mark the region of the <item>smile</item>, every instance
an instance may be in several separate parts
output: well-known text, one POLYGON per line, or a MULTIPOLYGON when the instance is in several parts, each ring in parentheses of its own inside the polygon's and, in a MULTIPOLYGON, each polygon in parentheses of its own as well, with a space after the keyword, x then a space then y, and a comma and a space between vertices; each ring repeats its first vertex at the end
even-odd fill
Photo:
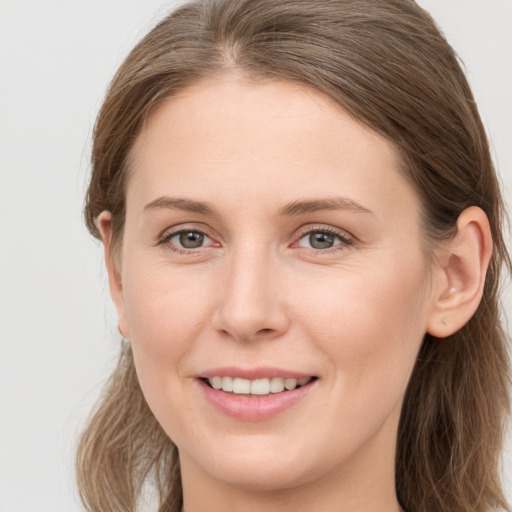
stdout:
POLYGON ((281 377, 263 378, 251 380, 242 378, 226 376, 215 376, 206 380, 211 388, 239 395, 248 395, 261 396, 279 393, 286 391, 291 391, 306 385, 316 377, 306 377, 298 379, 281 377))
POLYGON ((274 376, 264 377, 261 370, 250 372, 213 372, 208 376, 203 376, 198 380, 205 398, 216 410, 230 417, 244 421, 259 421, 268 420, 279 415, 296 404, 302 401, 312 392, 319 380, 316 376, 306 377, 302 375, 290 376, 281 376, 275 371, 270 372, 274 376), (247 374, 242 377, 232 375, 238 373, 247 374), (246 375, 251 372, 256 375, 246 375), (243 377, 252 377, 252 379, 243 377))

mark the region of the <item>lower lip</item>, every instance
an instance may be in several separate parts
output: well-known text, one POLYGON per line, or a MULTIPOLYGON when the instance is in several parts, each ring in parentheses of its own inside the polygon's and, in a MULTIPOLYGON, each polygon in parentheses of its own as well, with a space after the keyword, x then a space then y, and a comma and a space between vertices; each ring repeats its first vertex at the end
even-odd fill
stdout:
POLYGON ((214 389, 207 385, 204 381, 200 380, 200 383, 206 398, 215 408, 226 415, 240 420, 249 421, 260 421, 272 418, 280 414, 302 400, 309 392, 315 384, 316 380, 312 381, 304 386, 290 391, 286 391, 279 393, 253 397, 225 392, 221 390, 214 389))

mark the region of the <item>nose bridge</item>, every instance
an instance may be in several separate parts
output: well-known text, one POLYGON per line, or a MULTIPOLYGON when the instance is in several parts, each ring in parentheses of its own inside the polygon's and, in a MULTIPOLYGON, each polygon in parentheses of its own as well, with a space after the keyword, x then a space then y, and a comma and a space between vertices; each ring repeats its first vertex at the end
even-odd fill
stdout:
POLYGON ((226 258, 219 294, 220 299, 216 316, 216 328, 229 334, 233 337, 240 340, 249 340, 259 337, 276 337, 287 329, 288 320, 284 306, 283 290, 280 283, 279 261, 263 240, 240 242, 226 258))

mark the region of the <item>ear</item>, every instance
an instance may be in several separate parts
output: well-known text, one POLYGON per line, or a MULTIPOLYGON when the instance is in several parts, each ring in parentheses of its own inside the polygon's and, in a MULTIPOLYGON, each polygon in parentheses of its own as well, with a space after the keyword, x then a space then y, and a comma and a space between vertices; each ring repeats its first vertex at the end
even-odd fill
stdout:
POLYGON ((128 340, 130 339, 130 334, 125 312, 121 276, 118 259, 113 252, 112 245, 112 220, 111 213, 107 211, 103 211, 99 216, 97 220, 97 224, 102 236, 104 248, 104 256, 109 279, 109 285, 111 296, 117 311, 118 319, 118 328, 121 335, 128 340))
POLYGON ((435 337, 444 338, 454 333, 464 326, 471 318, 477 309, 482 297, 486 274, 492 252, 492 238, 489 223, 486 215, 479 207, 470 207, 462 212, 457 221, 457 232, 455 236, 444 248, 438 259, 438 277, 434 289, 432 309, 428 321, 427 332, 435 337))

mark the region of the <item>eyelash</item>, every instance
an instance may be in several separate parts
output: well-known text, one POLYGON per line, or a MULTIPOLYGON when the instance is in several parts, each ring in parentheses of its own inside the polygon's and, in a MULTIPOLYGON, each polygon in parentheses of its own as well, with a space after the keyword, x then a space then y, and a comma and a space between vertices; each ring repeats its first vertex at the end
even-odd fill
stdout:
POLYGON ((187 255, 196 254, 199 252, 201 252, 207 247, 201 247, 194 249, 181 248, 178 246, 171 243, 171 239, 184 233, 194 233, 202 235, 212 240, 212 237, 203 229, 192 226, 188 228, 179 229, 175 231, 169 232, 165 232, 163 236, 159 238, 158 245, 167 245, 168 248, 175 253, 187 255))
POLYGON ((326 234, 337 238, 340 242, 329 248, 323 249, 317 249, 310 247, 303 247, 304 249, 321 254, 328 254, 334 252, 341 251, 346 249, 354 244, 354 239, 346 233, 331 227, 323 226, 313 227, 309 226, 306 230, 301 232, 298 236, 292 247, 296 245, 301 240, 307 236, 316 233, 326 234))
MULTIPOLYGON (((343 250, 354 245, 355 240, 344 232, 331 227, 323 226, 313 227, 309 226, 307 229, 299 233, 291 247, 296 247, 298 243, 305 237, 314 233, 326 234, 337 238, 339 242, 331 247, 324 249, 317 249, 310 247, 303 247, 303 249, 319 254, 325 254, 343 250)), ((179 229, 175 231, 165 233, 162 237, 159 238, 158 245, 162 245, 166 244, 170 250, 176 253, 186 255, 197 254, 208 247, 199 247, 195 249, 181 248, 175 244, 171 244, 171 239, 184 233, 193 233, 205 236, 212 240, 212 238, 205 230, 194 227, 184 229, 179 229)))

